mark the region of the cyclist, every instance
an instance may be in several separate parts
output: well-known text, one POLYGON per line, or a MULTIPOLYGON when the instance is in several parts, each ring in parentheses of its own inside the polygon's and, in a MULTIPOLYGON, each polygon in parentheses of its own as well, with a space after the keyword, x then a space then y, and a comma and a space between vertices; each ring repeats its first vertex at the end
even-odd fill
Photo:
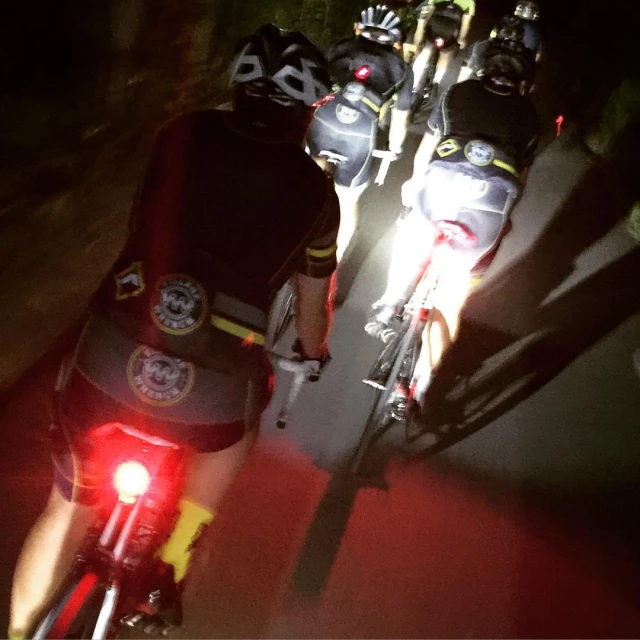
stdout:
POLYGON ((525 70, 530 86, 532 86, 536 63, 533 54, 526 46, 524 40, 525 30, 521 19, 513 16, 504 16, 492 31, 489 38, 475 44, 470 55, 461 68, 458 80, 460 82, 482 73, 484 66, 484 60, 497 52, 502 52, 517 57, 525 70))
POLYGON ((390 121, 388 147, 391 152, 400 155, 406 135, 413 80, 411 69, 396 52, 402 39, 399 16, 382 5, 363 10, 359 20, 355 25, 355 37, 340 40, 329 49, 328 58, 332 77, 335 83, 332 97, 317 109, 306 138, 310 154, 317 159, 321 151, 332 151, 349 158, 336 167, 334 178, 341 209, 341 223, 338 241, 338 260, 343 255, 348 246, 357 224, 359 198, 371 181, 373 160, 372 154, 375 149, 379 126, 390 110, 390 121))
POLYGON ((416 155, 413 176, 403 187, 403 202, 412 211, 401 223, 396 235, 385 294, 373 306, 373 314, 366 326, 367 333, 386 341, 393 335, 395 319, 409 295, 410 286, 421 263, 429 255, 435 236, 433 223, 442 219, 457 221, 467 226, 478 238, 475 248, 455 247, 449 269, 442 275, 436 295, 432 329, 429 336, 423 336, 423 344, 428 340, 432 350, 423 350, 418 365, 419 382, 415 395, 417 407, 442 356, 457 334, 461 310, 471 287, 473 267, 481 261, 484 268, 488 267, 485 257, 494 253, 507 227, 508 216, 521 191, 537 144, 539 124, 535 109, 527 95, 526 80, 512 57, 497 53, 486 61, 483 77, 452 85, 430 119, 431 134, 426 134, 416 155))
MULTIPOLYGON (((435 37, 439 36, 448 39, 451 34, 458 30, 458 36, 457 40, 460 51, 465 49, 475 10, 475 0, 427 0, 418 6, 418 20, 411 49, 419 53, 413 65, 414 77, 414 87, 418 86, 429 56, 429 46, 424 43, 427 25, 429 25, 435 37)), ((440 84, 456 53, 453 48, 441 51, 441 53, 433 80, 434 84, 440 84)))
POLYGON ((203 110, 180 116, 166 125, 158 135, 133 214, 133 226, 127 245, 97 292, 78 346, 61 371, 58 432, 62 441, 54 453, 55 479, 49 502, 28 537, 17 565, 13 589, 10 637, 24 637, 41 613, 65 566, 69 566, 92 518, 99 488, 92 484, 91 450, 100 444, 91 439, 93 428, 114 420, 192 445, 197 450, 174 531, 159 553, 158 572, 162 624, 181 623, 180 598, 194 543, 212 520, 221 500, 251 450, 257 436, 260 416, 271 396, 272 374, 263 346, 267 312, 277 289, 295 275, 299 345, 304 358, 323 359, 327 354, 326 340, 331 313, 328 301, 331 276, 334 270, 339 211, 336 193, 322 171, 303 150, 302 143, 316 101, 329 91, 330 78, 324 56, 303 34, 266 24, 241 43, 229 72, 235 86, 233 111, 203 110))
POLYGON ((543 37, 539 21, 540 15, 540 9, 537 3, 531 0, 520 0, 516 5, 514 12, 514 16, 521 20, 524 28, 524 44, 535 56, 536 63, 540 61, 543 50, 543 37))

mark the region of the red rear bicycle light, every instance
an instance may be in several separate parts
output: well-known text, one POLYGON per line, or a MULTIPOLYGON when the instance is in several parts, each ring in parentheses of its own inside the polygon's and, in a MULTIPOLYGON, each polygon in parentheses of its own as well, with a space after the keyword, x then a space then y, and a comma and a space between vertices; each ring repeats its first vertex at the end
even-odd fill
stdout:
POLYGON ((134 502, 136 498, 143 494, 148 488, 150 481, 150 477, 146 468, 140 463, 133 461, 128 461, 118 465, 114 475, 114 485, 119 495, 119 499, 123 502, 129 503, 134 502))
POLYGON ((443 47, 445 43, 444 39, 440 37, 437 37, 435 40, 435 44, 436 48, 440 49, 443 48, 443 47))
POLYGON ((335 99, 335 95, 331 94, 327 94, 315 102, 314 102, 312 106, 315 107, 321 107, 323 106, 330 101, 335 99))
POLYGON ((354 74, 357 80, 362 81, 366 81, 369 76, 371 72, 370 67, 366 65, 362 65, 357 69, 354 74))

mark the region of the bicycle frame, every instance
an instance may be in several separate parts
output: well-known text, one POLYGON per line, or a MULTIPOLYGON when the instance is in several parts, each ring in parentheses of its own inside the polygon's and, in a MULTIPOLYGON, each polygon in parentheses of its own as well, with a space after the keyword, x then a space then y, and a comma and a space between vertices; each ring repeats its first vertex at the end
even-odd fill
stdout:
POLYGON ((385 346, 373 365, 368 377, 362 381, 376 389, 377 395, 361 440, 352 460, 351 471, 356 472, 378 429, 388 426, 391 422, 404 420, 405 416, 394 404, 394 392, 399 381, 406 386, 406 401, 412 400, 417 374, 415 367, 420 350, 423 346, 422 341, 424 330, 430 324, 442 267, 442 248, 448 245, 451 240, 456 239, 471 243, 475 242, 475 237, 465 226, 453 221, 439 221, 437 225, 437 232, 430 259, 424 262, 416 278, 413 292, 403 309, 400 328, 392 340, 385 346))
POLYGON ((147 566, 172 529, 178 514, 177 505, 183 489, 186 463, 191 452, 187 447, 141 432, 130 426, 117 423, 111 423, 99 428, 93 435, 104 438, 100 447, 119 449, 115 460, 108 465, 109 471, 115 471, 117 465, 125 460, 141 464, 148 474, 148 486, 139 496, 113 492, 108 496, 75 561, 61 595, 37 628, 33 636, 34 640, 60 636, 65 632, 56 628, 60 618, 78 583, 77 579, 91 572, 96 574, 99 583, 105 586, 105 592, 91 637, 97 639, 107 638, 116 613, 123 615, 129 599, 133 609, 137 605, 135 587, 142 577, 139 568, 147 566))

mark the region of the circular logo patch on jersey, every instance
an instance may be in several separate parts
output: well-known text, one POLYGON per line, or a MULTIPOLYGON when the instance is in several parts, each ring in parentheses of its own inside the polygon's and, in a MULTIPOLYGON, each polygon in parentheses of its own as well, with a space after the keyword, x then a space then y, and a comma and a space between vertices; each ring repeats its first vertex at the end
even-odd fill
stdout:
POLYGON ((494 151, 492 146, 485 142, 480 140, 472 140, 465 146, 464 151, 466 157, 474 166, 487 166, 494 160, 494 151))
POLYGON ((156 285, 151 305, 151 314, 153 322, 163 331, 175 335, 183 335, 192 332, 202 324, 206 314, 206 295, 204 289, 194 280, 188 277, 180 275, 170 275, 161 279, 156 285))
POLYGON ((358 110, 344 105, 338 104, 336 107, 336 116, 339 122, 343 124, 349 125, 353 124, 359 120, 361 115, 358 110))
POLYGON ((195 378, 195 369, 193 365, 179 359, 145 346, 140 346, 134 351, 129 360, 127 373, 129 384, 137 397, 150 404, 157 406, 170 406, 180 401, 189 393, 195 378))

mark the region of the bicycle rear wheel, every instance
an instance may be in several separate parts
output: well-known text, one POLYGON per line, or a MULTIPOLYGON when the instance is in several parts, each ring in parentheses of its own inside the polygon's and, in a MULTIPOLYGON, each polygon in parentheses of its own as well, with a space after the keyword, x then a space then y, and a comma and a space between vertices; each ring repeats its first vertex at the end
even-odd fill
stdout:
POLYGON ((279 343, 288 329, 294 317, 295 301, 295 294, 291 283, 287 282, 277 295, 270 313, 269 328, 270 343, 269 347, 272 351, 279 343))
POLYGON ((74 638, 79 639, 92 638, 103 602, 106 590, 106 586, 95 572, 90 571, 76 575, 62 591, 36 630, 33 636, 34 640, 53 638, 74 638))

